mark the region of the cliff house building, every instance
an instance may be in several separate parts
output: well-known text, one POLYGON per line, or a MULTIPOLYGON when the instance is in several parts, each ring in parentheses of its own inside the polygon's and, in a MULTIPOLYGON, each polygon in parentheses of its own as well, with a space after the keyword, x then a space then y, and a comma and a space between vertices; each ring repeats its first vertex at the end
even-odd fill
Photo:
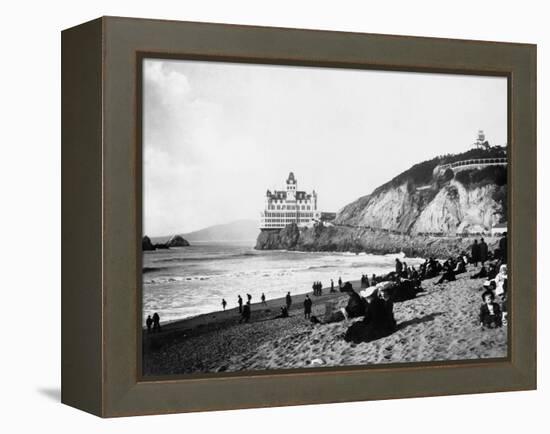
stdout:
POLYGON ((292 172, 290 172, 286 181, 286 190, 277 190, 273 191, 267 190, 265 198, 265 208, 261 213, 260 230, 268 230, 283 229, 287 224, 295 223, 301 227, 310 226, 315 222, 320 220, 322 214, 317 209, 317 194, 314 189, 311 193, 297 190, 297 180, 292 172))

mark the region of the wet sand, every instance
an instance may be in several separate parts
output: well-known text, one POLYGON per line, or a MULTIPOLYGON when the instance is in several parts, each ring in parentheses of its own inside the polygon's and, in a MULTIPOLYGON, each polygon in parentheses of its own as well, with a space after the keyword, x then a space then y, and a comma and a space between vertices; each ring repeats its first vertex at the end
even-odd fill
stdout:
MULTIPOLYGON (((267 305, 253 302, 250 322, 239 324, 239 314, 236 308, 210 313, 164 325, 160 333, 144 333, 143 342, 144 355, 143 362, 144 375, 163 375, 250 370, 319 367, 447 360, 459 360, 507 357, 507 329, 482 330, 478 321, 483 279, 469 279, 479 268, 470 267, 468 272, 457 276, 457 281, 434 286, 439 277, 421 282, 424 291, 414 299, 394 304, 394 313, 399 329, 390 336, 368 343, 354 344, 345 342, 343 336, 349 326, 361 318, 330 324, 314 324, 304 319, 303 308, 304 295, 294 295, 289 318, 273 319, 285 303, 284 297, 267 301, 267 305)), ((338 292, 330 294, 326 287, 321 297, 310 296, 313 302, 313 314, 322 319, 326 310, 336 309, 347 305, 348 295, 338 292)), ((355 291, 360 290, 359 280, 353 283, 355 291)))

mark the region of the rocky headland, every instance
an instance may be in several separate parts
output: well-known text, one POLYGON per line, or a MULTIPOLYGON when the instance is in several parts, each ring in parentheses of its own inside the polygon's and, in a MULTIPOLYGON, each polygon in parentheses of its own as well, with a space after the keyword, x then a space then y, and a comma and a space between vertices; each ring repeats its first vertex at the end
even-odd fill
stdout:
POLYGON ((312 251, 346 251, 382 254, 403 252, 408 256, 431 256, 441 258, 467 251, 475 238, 483 236, 492 249, 498 241, 489 235, 493 224, 507 221, 507 164, 492 164, 506 158, 506 150, 500 146, 487 149, 473 149, 461 154, 442 156, 417 164, 376 189, 371 194, 364 196, 345 206, 338 212, 334 221, 327 224, 319 223, 307 228, 300 228, 293 223, 280 230, 263 231, 257 236, 256 249, 263 250, 278 249, 312 251))

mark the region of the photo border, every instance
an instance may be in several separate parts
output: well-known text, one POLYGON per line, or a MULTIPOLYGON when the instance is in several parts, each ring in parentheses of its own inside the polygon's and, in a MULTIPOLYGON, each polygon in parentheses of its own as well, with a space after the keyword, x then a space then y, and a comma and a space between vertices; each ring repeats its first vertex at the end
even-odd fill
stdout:
MULTIPOLYGON (((382 65, 362 64, 350 66, 346 63, 318 62, 314 61, 303 64, 296 60, 282 59, 276 59, 268 61, 262 58, 239 58, 224 56, 188 55, 170 52, 166 53, 157 51, 137 51, 136 56, 136 197, 137 214, 136 237, 138 244, 136 251, 138 300, 143 300, 143 254, 141 242, 144 235, 143 230, 143 94, 143 63, 146 59, 181 61, 192 61, 234 63, 252 65, 270 65, 311 68, 332 68, 388 72, 459 75, 494 77, 499 77, 507 79, 507 143, 511 143, 510 128, 511 106, 510 102, 511 82, 511 74, 495 71, 483 74, 465 70, 439 70, 435 71, 425 68, 414 70, 382 65)), ((322 367, 262 369, 232 372, 232 371, 200 373, 153 375, 143 375, 142 338, 138 332, 137 341, 138 374, 137 378, 138 382, 155 381, 159 382, 179 380, 224 377, 273 375, 309 372, 351 371, 359 369, 383 369, 399 367, 415 367, 465 364, 476 365, 488 362, 511 361, 510 325, 507 325, 507 355, 503 357, 412 362, 402 362, 356 365, 349 365, 322 367)), ((138 330, 143 330, 143 303, 138 303, 137 322, 136 326, 138 330)), ((509 303, 510 317, 513 317, 513 303, 509 303)), ((506 200, 510 201, 510 189, 508 189, 506 200)), ((509 218, 508 225, 512 226, 509 218)))

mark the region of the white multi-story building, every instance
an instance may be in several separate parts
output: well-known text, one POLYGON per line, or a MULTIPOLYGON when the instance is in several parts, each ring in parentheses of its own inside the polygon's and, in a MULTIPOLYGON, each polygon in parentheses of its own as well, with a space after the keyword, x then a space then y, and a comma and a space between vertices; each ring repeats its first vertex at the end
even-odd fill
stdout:
POLYGON ((267 190, 265 198, 265 208, 261 215, 260 230, 280 229, 291 223, 295 223, 299 226, 308 226, 320 220, 321 214, 317 209, 317 193, 313 190, 310 194, 304 191, 297 191, 297 180, 291 171, 286 181, 286 190, 277 190, 273 191, 267 190))

